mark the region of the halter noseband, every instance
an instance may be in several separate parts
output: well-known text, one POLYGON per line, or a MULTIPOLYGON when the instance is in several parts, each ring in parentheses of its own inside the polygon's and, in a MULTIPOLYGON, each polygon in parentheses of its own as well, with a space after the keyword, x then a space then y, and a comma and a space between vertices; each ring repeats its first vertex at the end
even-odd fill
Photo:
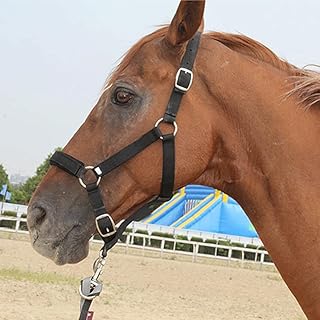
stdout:
POLYGON ((80 320, 85 320, 92 299, 100 293, 102 286, 97 280, 103 266, 108 250, 112 248, 117 242, 121 235, 132 221, 143 219, 162 204, 172 198, 174 189, 175 169, 175 139, 178 129, 176 118, 183 95, 190 89, 193 79, 193 74, 192 70, 199 45, 201 33, 197 32, 193 38, 188 42, 185 53, 181 61, 180 67, 176 74, 175 83, 164 116, 157 121, 151 130, 132 143, 99 164, 95 166, 87 166, 82 162, 63 152, 58 151, 54 153, 50 160, 50 164, 58 167, 69 174, 78 178, 80 185, 86 189, 92 207, 96 217, 95 219, 96 223, 97 231, 104 241, 104 245, 101 251, 101 256, 95 269, 95 274, 92 278, 83 280, 80 291, 83 300, 80 320), (160 194, 156 197, 144 205, 123 222, 117 229, 111 216, 106 209, 100 192, 99 185, 102 177, 132 158, 150 145, 158 140, 162 140, 163 150, 163 155, 162 178, 160 194), (173 125, 173 132, 168 134, 163 134, 158 126, 163 122, 173 125), (86 183, 84 177, 88 171, 92 171, 96 179, 93 183, 86 183), (92 281, 97 282, 96 286, 92 281))

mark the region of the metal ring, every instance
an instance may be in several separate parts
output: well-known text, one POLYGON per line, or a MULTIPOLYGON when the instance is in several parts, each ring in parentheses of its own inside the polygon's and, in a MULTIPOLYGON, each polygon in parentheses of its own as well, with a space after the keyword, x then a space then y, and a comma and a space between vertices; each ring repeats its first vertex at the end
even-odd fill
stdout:
MULTIPOLYGON (((82 187, 86 189, 87 187, 87 185, 86 185, 81 177, 77 178, 79 179, 79 182, 82 187)), ((87 166, 86 165, 85 170, 91 170, 95 171, 93 169, 96 167, 92 166, 87 166)), ((98 186, 101 180, 101 176, 99 176, 98 178, 97 176, 96 186, 98 186)))
MULTIPOLYGON (((172 124, 174 127, 173 136, 176 136, 178 130, 178 126, 175 120, 173 123, 169 123, 167 124, 172 124)), ((155 124, 155 128, 157 128, 160 124, 160 123, 164 121, 164 118, 160 118, 155 124)), ((159 130, 161 134, 160 137, 161 140, 163 140, 163 135, 161 131, 159 130)))

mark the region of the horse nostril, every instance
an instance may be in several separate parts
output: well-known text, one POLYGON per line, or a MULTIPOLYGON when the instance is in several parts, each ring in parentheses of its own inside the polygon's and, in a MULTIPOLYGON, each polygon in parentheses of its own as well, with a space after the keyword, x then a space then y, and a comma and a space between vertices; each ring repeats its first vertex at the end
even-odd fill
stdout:
POLYGON ((43 207, 36 205, 35 205, 28 211, 27 218, 29 228, 31 228, 41 225, 41 224, 44 220, 46 215, 46 211, 43 207))

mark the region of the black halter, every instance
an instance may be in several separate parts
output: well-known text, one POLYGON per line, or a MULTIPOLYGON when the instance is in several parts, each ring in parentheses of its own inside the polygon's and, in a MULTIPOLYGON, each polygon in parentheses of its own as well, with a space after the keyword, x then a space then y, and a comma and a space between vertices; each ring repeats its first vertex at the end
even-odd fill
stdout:
MULTIPOLYGON (((146 217, 163 203, 171 199, 173 193, 175 174, 175 139, 178 129, 176 121, 176 117, 183 95, 190 89, 193 79, 193 74, 192 70, 199 45, 201 33, 197 32, 195 36, 189 41, 178 71, 175 80, 175 85, 172 91, 164 116, 156 122, 154 128, 126 147, 117 153, 95 166, 85 166, 84 163, 65 153, 61 152, 55 152, 50 160, 50 164, 60 168, 69 174, 78 178, 81 185, 87 190, 90 202, 96 217, 95 219, 97 230, 105 243, 101 252, 102 258, 106 257, 108 250, 112 248, 117 242, 119 238, 129 224, 134 220, 138 221, 146 217), (144 205, 123 222, 117 229, 111 216, 107 211, 100 192, 99 185, 102 177, 132 158, 150 145, 158 140, 162 140, 163 150, 163 160, 161 190, 159 195, 144 205), (158 126, 163 122, 171 124, 173 128, 173 132, 168 134, 163 134, 158 126), (96 182, 87 184, 84 181, 84 176, 88 171, 92 171, 96 178, 96 182)), ((85 320, 91 302, 87 294, 82 295, 85 299, 82 309, 80 320, 85 320)), ((89 290, 88 294, 92 294, 89 290)))

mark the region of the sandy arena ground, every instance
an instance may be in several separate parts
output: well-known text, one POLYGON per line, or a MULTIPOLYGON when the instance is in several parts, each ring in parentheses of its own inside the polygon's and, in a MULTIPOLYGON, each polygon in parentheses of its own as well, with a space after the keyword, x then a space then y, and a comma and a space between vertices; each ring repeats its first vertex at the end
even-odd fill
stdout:
MULTIPOLYGON (((180 258, 162 259, 142 256, 137 254, 124 254, 117 249, 109 257, 109 262, 103 275, 104 287, 103 294, 94 301, 95 320, 180 320, 251 320, 256 319, 279 320, 301 320, 306 319, 297 303, 280 277, 277 272, 252 270, 236 267, 221 266, 214 263, 194 263, 180 260, 180 258)), ((77 283, 80 278, 91 275, 91 265, 97 254, 97 248, 93 248, 88 258, 80 264, 60 267, 56 266, 50 261, 37 254, 31 247, 25 236, 10 235, 2 233, 0 239, 0 320, 43 320, 78 319, 79 304, 78 287, 77 283)))

